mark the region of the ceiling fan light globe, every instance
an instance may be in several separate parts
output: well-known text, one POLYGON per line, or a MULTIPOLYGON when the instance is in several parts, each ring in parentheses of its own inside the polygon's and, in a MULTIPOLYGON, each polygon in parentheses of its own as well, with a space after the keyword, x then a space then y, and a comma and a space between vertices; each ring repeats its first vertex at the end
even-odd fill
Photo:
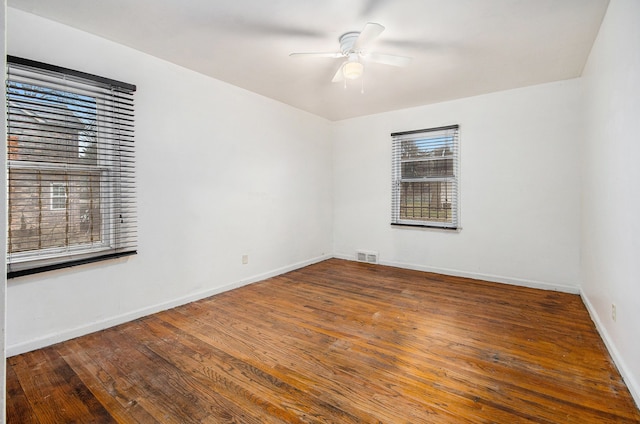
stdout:
POLYGON ((363 70, 364 68, 362 63, 358 62, 347 62, 343 68, 343 73, 345 78, 353 80, 360 78, 363 74, 363 70))

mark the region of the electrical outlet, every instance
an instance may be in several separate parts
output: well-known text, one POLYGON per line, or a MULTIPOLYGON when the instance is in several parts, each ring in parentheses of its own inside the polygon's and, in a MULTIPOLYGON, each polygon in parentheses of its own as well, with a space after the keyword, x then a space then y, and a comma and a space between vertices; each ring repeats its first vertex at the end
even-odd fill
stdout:
POLYGON ((242 264, 248 264, 249 260, 249 259, 248 255, 244 254, 246 255, 242 255, 242 264))
POLYGON ((615 304, 611 304, 611 316, 613 321, 616 322, 617 317, 616 310, 616 306, 615 304))

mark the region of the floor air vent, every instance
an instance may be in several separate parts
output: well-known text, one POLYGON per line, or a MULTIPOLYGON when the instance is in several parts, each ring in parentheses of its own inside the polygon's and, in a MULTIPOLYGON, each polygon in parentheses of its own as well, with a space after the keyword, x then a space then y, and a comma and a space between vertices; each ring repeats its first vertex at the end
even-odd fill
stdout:
POLYGON ((377 252, 365 251, 356 251, 356 260, 360 262, 364 262, 377 264, 378 262, 378 254, 377 252))

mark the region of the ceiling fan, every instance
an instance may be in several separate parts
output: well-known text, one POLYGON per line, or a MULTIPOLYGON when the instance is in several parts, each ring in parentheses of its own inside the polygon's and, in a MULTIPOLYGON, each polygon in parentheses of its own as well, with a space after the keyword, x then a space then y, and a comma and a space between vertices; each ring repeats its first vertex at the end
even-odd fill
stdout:
POLYGON ((412 58, 403 56, 375 53, 366 49, 384 31, 385 27, 377 23, 368 22, 364 27, 362 31, 347 32, 339 37, 340 48, 340 52, 322 52, 292 53, 288 56, 295 57, 312 57, 343 58, 347 59, 340 65, 331 82, 338 82, 348 79, 356 79, 361 77, 365 71, 363 61, 401 67, 406 66, 411 62, 412 58))

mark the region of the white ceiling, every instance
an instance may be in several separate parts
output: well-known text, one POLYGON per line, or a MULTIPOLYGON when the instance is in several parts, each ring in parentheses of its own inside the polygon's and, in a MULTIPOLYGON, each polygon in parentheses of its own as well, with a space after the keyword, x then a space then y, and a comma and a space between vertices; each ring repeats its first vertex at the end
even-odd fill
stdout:
POLYGON ((9 6, 39 15, 97 35, 332 120, 337 120, 581 76, 582 70, 610 0, 237 0, 8 0, 9 6), (377 52, 409 56, 414 59, 409 67, 399 68, 376 64, 365 64, 364 95, 359 82, 333 83, 331 79, 341 63, 341 59, 288 57, 290 52, 339 51, 338 37, 347 31, 360 31, 367 22, 378 22, 387 28, 371 48, 377 52))

